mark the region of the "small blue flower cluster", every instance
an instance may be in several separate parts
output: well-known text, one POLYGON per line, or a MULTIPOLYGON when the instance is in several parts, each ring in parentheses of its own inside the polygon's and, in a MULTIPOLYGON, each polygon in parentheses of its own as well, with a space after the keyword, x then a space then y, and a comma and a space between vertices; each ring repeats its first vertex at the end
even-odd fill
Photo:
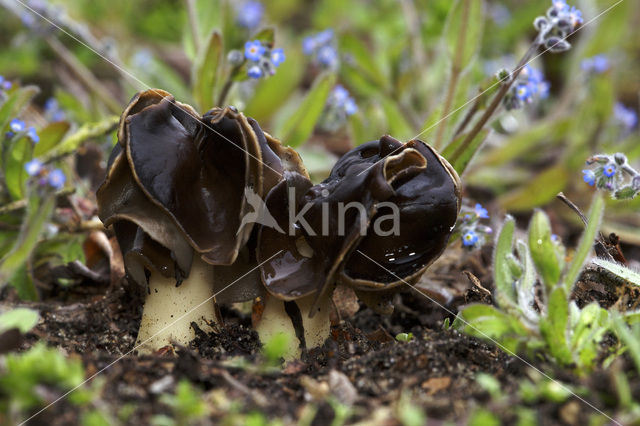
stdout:
POLYGON ((493 230, 489 227, 480 223, 480 219, 489 219, 488 211, 481 204, 477 203, 473 208, 467 206, 463 206, 458 221, 455 226, 454 232, 460 236, 463 246, 469 249, 474 249, 482 247, 487 241, 493 230))
POLYGON ((609 61, 607 57, 603 54, 599 54, 592 57, 583 59, 581 62, 581 69, 586 72, 591 73, 597 74, 601 74, 605 72, 609 69, 609 61))
POLYGON ((308 56, 312 57, 314 62, 321 66, 323 68, 334 70, 338 68, 340 62, 333 30, 331 28, 318 33, 304 38, 302 44, 303 53, 308 56))
POLYGON ((257 79, 275 74, 275 69, 286 60, 283 48, 277 48, 273 49, 262 41, 258 40, 254 40, 245 42, 244 56, 243 60, 246 60, 247 74, 251 79, 257 79))
POLYGON ((322 116, 319 121, 322 129, 331 132, 335 131, 342 127, 346 122, 348 117, 354 114, 359 110, 354 99, 342 85, 338 84, 333 89, 329 95, 326 102, 322 116))
POLYGON ((625 107, 622 103, 618 102, 614 106, 613 115, 614 113, 614 119, 619 123, 627 130, 629 131, 636 127, 638 123, 638 116, 635 110, 625 107))
POLYGON ((546 81, 542 72, 528 65, 525 65, 514 84, 503 100, 504 105, 507 110, 519 109, 525 104, 529 104, 533 102, 535 98, 544 99, 548 97, 549 93, 550 83, 546 81))
POLYGON ((12 85, 11 81, 7 80, 4 76, 0 75, 0 92, 5 91, 11 89, 12 85))
POLYGON ((57 99, 53 98, 49 98, 44 104, 43 109, 44 115, 47 120, 51 122, 58 122, 66 120, 66 114, 64 110, 59 106, 57 99))
POLYGON ((582 12, 573 6, 569 6, 565 0, 551 0, 551 6, 547 11, 546 16, 539 16, 535 19, 533 24, 538 32, 536 42, 539 46, 543 46, 551 52, 563 52, 569 50, 572 46, 565 40, 579 25, 583 24, 582 12))
POLYGON ((640 191, 640 173, 628 164, 628 158, 622 153, 617 153, 613 155, 608 155, 602 154, 591 157, 586 161, 586 165, 595 165, 595 169, 586 169, 582 171, 584 181, 591 186, 610 192, 615 199, 627 199, 634 198, 640 191))
POLYGON ((264 12, 264 7, 259 1, 246 1, 236 5, 236 24, 241 27, 249 29, 255 29, 260 25, 264 12))
POLYGON ((6 137, 11 138, 16 137, 26 136, 36 145, 40 140, 40 138, 36 131, 35 127, 31 126, 27 128, 26 124, 21 120, 17 118, 13 118, 9 124, 9 130, 6 134, 6 137))
POLYGON ((56 168, 51 170, 44 165, 39 159, 34 159, 24 164, 27 174, 32 177, 39 177, 38 182, 40 186, 48 186, 56 190, 62 189, 66 181, 66 177, 60 169, 56 168))

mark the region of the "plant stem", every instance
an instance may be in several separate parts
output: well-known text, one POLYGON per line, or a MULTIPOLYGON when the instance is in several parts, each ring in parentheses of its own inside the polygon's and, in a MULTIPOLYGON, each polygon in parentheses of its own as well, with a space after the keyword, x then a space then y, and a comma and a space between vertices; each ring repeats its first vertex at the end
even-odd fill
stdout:
POLYGON ((480 97, 478 96, 472 106, 467 112, 463 118, 463 119, 455 131, 452 139, 454 139, 463 132, 478 111, 480 97))
POLYGON ((529 48, 528 50, 519 62, 508 81, 505 81, 496 94, 490 104, 460 145, 452 155, 450 161, 455 162, 464 151, 465 151, 492 116, 499 106, 502 100, 509 90, 517 78, 523 68, 538 48, 540 44, 537 39, 529 48))
POLYGON ((234 82, 234 78, 238 72, 244 64, 244 63, 234 66, 230 71, 226 81, 219 94, 217 104, 215 104, 219 107, 223 107, 227 97, 232 87, 234 82))
POLYGON ((456 50, 454 58, 452 60, 451 75, 449 81, 444 105, 434 144, 435 149, 439 149, 441 145, 443 136, 445 131, 457 85, 461 72, 461 64, 465 46, 464 46, 470 11, 470 1, 465 1, 462 13, 462 22, 456 43, 456 50))
POLYGON ((196 52, 196 53, 200 52, 200 33, 195 2, 194 0, 187 0, 187 5, 188 17, 191 34, 196 52))

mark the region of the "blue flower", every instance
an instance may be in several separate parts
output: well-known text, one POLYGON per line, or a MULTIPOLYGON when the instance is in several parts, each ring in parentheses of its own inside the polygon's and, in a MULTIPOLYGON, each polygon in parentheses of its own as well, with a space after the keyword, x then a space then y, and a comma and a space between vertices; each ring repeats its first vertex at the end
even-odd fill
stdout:
POLYGON ((586 170, 582 170, 584 183, 585 182, 591 186, 594 186, 596 177, 594 172, 593 171, 589 169, 584 169, 586 170))
POLYGON ((260 2, 256 1, 248 1, 243 3, 237 8, 236 15, 236 22, 239 26, 250 29, 256 28, 260 24, 264 11, 264 7, 260 2))
POLYGON ((522 101, 526 102, 530 101, 532 94, 529 84, 521 83, 516 86, 516 88, 515 93, 517 98, 522 101))
POLYGON ((611 163, 603 167, 603 175, 610 178, 614 176, 616 172, 616 168, 615 164, 611 164, 611 163))
POLYGON ((280 64, 284 62, 286 57, 285 58, 284 50, 281 48, 276 48, 278 49, 273 49, 271 52, 271 62, 272 62, 274 66, 278 67, 280 64))
POLYGON ((54 98, 50 98, 46 100, 43 107, 45 115, 49 121, 56 122, 62 121, 66 119, 66 114, 59 106, 58 100, 54 98))
POLYGON ((10 123, 10 128, 12 132, 17 133, 24 131, 25 127, 25 123, 21 120, 17 118, 14 118, 10 123))
POLYGON ((306 55, 310 55, 313 53, 317 46, 317 44, 315 36, 308 36, 303 39, 302 44, 303 53, 306 55))
POLYGON ((11 88, 12 87, 12 83, 8 80, 4 78, 4 77, 0 75, 0 88, 7 90, 11 88))
POLYGON ((609 68, 609 63, 608 59, 605 55, 599 54, 590 58, 586 58, 581 61, 581 70, 588 72, 594 72, 600 74, 606 72, 609 68))
POLYGON ((616 120, 623 124, 623 126, 629 130, 633 129, 637 125, 638 119, 637 113, 631 108, 627 108, 621 103, 619 102, 614 105, 614 116, 616 120))
POLYGON ((334 40, 334 33, 332 29, 328 29, 312 36, 304 37, 302 44, 303 53, 310 56, 314 55, 315 61, 324 67, 329 68, 336 68, 338 64, 339 59, 334 40))
POLYGON ((341 85, 337 84, 334 88, 331 93, 327 101, 328 106, 335 109, 340 115, 342 112, 348 116, 352 115, 356 113, 358 109, 354 99, 350 96, 348 91, 341 85))
POLYGON ((538 95, 540 99, 544 99, 548 98, 550 89, 550 84, 549 82, 545 80, 538 85, 538 95))
POLYGON ((29 129, 28 129, 26 134, 28 138, 30 138, 33 143, 37 144, 40 140, 40 138, 36 130, 32 125, 29 129))
POLYGON ((477 203, 474 208, 474 211, 478 218, 482 219, 486 219, 489 218, 488 211, 487 209, 483 207, 480 203, 477 203))
POLYGON ((338 84, 334 88, 332 92, 332 98, 333 104, 334 102, 336 106, 343 106, 346 101, 349 97, 349 93, 343 86, 338 84))
POLYGON ((551 2, 553 8, 560 12, 568 11, 569 7, 565 0, 552 0, 551 2))
POLYGON ((265 48, 259 40, 255 40, 253 41, 247 41, 245 44, 245 55, 246 59, 253 61, 259 61, 264 53, 265 52, 265 48))
POLYGON ((573 5, 568 13, 569 22, 570 21, 573 28, 575 28, 579 25, 583 24, 582 12, 579 10, 574 6, 573 5))
POLYGON ((263 72, 259 65, 253 65, 248 68, 247 73, 250 78, 257 79, 261 78, 263 76, 263 72))
POLYGON ((475 245, 478 242, 479 238, 477 234, 477 233, 472 230, 468 230, 463 234, 462 238, 462 242, 464 246, 471 247, 475 245))
POLYGON ((132 64, 137 68, 144 69, 149 67, 153 65, 153 54, 150 49, 145 48, 141 48, 136 51, 132 57, 132 64))
POLYGON ((349 97, 345 102, 344 106, 344 110, 348 117, 354 114, 358 111, 358 109, 357 105, 355 102, 353 98, 349 97))
POLYGON ((609 66, 609 62, 607 57, 604 55, 600 54, 593 57, 593 70, 597 73, 602 73, 608 70, 609 66))
POLYGON ((61 189, 63 187, 66 180, 66 177, 63 172, 59 169, 54 169, 49 173, 48 178, 48 184, 52 187, 57 190, 61 189))
POLYGON ((333 29, 327 29, 317 34, 316 34, 315 38, 317 45, 322 45, 330 43, 333 39, 334 34, 333 29))
POLYGON ((338 55, 336 49, 330 45, 326 45, 321 47, 318 51, 317 55, 317 59, 319 63, 326 66, 330 68, 336 66, 338 59, 338 55))
POLYGON ((24 167, 26 171, 29 176, 33 176, 37 175, 41 171, 43 164, 42 162, 37 159, 34 159, 24 164, 24 167))

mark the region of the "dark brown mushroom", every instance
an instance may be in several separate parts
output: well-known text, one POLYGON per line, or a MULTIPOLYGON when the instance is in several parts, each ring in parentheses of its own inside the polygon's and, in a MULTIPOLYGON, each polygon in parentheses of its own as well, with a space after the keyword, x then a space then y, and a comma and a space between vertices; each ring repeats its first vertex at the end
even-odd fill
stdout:
POLYGON ((107 177, 97 194, 99 214, 106 227, 112 225, 121 247, 128 276, 148 289, 138 343, 148 341, 148 348, 158 348, 174 340, 185 344, 194 336, 189 324, 193 321, 204 327, 207 321, 215 321, 215 303, 249 300, 263 293, 256 274, 243 277, 255 264, 255 257, 246 246, 254 228, 254 222, 242 222, 243 217, 253 210, 246 197, 247 191, 260 197, 278 183, 287 164, 283 166, 280 156, 295 163, 296 155, 261 130, 257 123, 231 108, 215 108, 200 117, 190 106, 176 102, 166 91, 150 90, 136 94, 123 113, 118 132, 118 142, 110 158, 107 177), (171 324, 183 314, 182 320, 175 324, 171 324), (225 287, 237 279, 233 286, 225 287))
POLYGON ((261 336, 269 333, 267 324, 287 322, 273 317, 294 301, 302 318, 292 325, 298 337, 298 344, 310 347, 322 344, 327 336, 330 295, 337 282, 353 287, 365 302, 375 307, 391 293, 392 289, 405 280, 410 283, 417 279, 444 250, 456 219, 460 203, 459 178, 453 169, 436 152, 421 141, 411 141, 404 144, 386 135, 378 141, 367 143, 349 152, 339 160, 326 180, 313 186, 307 177, 297 174, 285 174, 285 179, 273 188, 267 196, 267 207, 285 233, 266 227, 260 228, 257 254, 263 282, 277 309, 266 303, 264 315, 273 315, 265 324, 257 326, 261 336), (386 219, 394 219, 399 227, 397 235, 384 231, 380 226, 386 219), (300 222, 291 223, 292 217, 300 222))

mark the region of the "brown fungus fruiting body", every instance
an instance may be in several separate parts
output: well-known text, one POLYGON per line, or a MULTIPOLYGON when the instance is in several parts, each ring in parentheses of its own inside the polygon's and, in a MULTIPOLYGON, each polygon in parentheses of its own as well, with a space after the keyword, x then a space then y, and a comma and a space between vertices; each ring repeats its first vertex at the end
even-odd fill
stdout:
MULTIPOLYGON (((339 160, 326 180, 314 186, 307 177, 292 173, 285 174, 285 179, 273 188, 267 196, 266 204, 281 228, 290 231, 284 234, 273 228, 262 227, 259 232, 257 255, 263 282, 271 295, 282 301, 301 301, 305 307, 304 315, 310 317, 326 312, 332 290, 337 283, 352 287, 365 303, 378 311, 389 313, 387 301, 396 287, 403 282, 414 283, 446 247, 460 208, 460 181, 452 167, 430 147, 423 142, 415 140, 404 144, 386 135, 378 141, 367 143, 349 152, 339 160), (398 226, 395 233, 386 232, 379 221, 387 217, 398 226), (291 223, 291 217, 300 219, 298 223, 291 223)), ((319 336, 314 342, 323 342, 319 336)), ((324 319, 315 327, 320 328, 324 319)))
POLYGON ((110 158, 107 177, 97 194, 99 214, 106 227, 112 225, 122 250, 128 277, 149 290, 137 343, 147 342, 146 349, 152 350, 173 342, 186 344, 194 334, 190 327, 192 320, 204 327, 207 322, 215 322, 215 303, 250 300, 264 293, 257 280, 258 275, 249 273, 255 265, 255 255, 246 245, 254 230, 254 223, 241 221, 254 208, 247 203, 247 189, 260 198, 280 181, 285 168, 291 164, 298 165, 297 171, 303 171, 297 155, 261 130, 257 123, 231 108, 214 108, 200 117, 191 106, 177 102, 166 92, 155 89, 137 93, 123 112, 118 131, 118 141, 110 158), (283 167, 280 156, 288 161, 283 167))
POLYGON ((297 153, 261 130, 259 124, 232 108, 215 108, 200 116, 192 107, 175 101, 171 95, 158 89, 137 93, 122 113, 117 143, 109 160, 107 177, 97 193, 99 215, 106 226, 111 226, 120 244, 129 278, 148 290, 137 342, 148 352, 174 342, 186 345, 195 335, 189 324, 194 321, 202 328, 219 320, 215 303, 232 303, 260 298, 263 310, 254 316, 254 323, 263 343, 281 331, 294 336, 286 358, 298 357, 302 349, 320 346, 328 336, 332 289, 339 284, 351 287, 362 300, 378 312, 389 312, 388 298, 402 282, 414 283, 445 248, 460 207, 460 181, 453 168, 428 145, 415 139, 404 144, 388 136, 360 146, 341 157, 326 180, 314 186, 297 153), (391 233, 383 223, 390 219, 391 233))

